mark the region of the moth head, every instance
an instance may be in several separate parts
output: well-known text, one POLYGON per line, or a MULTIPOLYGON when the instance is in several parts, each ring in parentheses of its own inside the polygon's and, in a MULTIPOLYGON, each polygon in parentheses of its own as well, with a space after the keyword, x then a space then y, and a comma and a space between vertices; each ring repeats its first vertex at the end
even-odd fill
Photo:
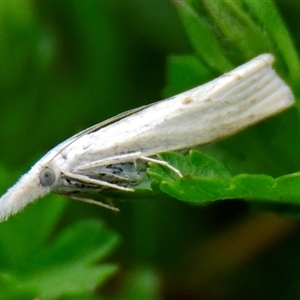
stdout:
POLYGON ((18 182, 7 191, 0 199, 0 222, 5 220, 11 215, 16 213, 28 204, 45 195, 50 192, 53 184, 55 184, 57 176, 51 167, 42 167, 37 163, 29 172, 21 177, 18 182))

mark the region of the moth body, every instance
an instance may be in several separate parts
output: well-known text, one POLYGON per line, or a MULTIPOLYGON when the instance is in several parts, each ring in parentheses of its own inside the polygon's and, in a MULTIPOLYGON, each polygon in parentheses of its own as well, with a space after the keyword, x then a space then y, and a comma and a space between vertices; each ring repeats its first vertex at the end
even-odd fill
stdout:
MULTIPOLYGON (((224 138, 275 114, 293 105, 294 99, 289 87, 282 81, 271 67, 273 56, 269 54, 264 54, 212 81, 188 91, 165 100, 127 112, 87 129, 63 142, 50 151, 43 157, 11 188, 0 198, 0 220, 7 219, 9 215, 17 212, 27 204, 51 192, 62 194, 78 199, 78 193, 98 193, 107 188, 117 189, 125 191, 133 191, 133 187, 142 181, 145 175, 147 162, 152 161, 165 165, 181 176, 180 171, 157 159, 156 155, 162 152, 189 149, 217 141, 224 138), (140 170, 137 166, 138 161, 144 162, 144 167, 140 170)), ((79 198, 87 202, 94 200, 79 198)))

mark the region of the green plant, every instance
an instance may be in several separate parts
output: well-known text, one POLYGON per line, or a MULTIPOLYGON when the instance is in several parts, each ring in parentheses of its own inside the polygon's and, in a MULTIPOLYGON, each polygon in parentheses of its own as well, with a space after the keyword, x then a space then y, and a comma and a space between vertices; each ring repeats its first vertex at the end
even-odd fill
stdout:
MULTIPOLYGON (((151 163, 148 172, 154 192, 146 192, 147 199, 119 194, 115 204, 122 209, 118 216, 94 207, 74 202, 69 206, 58 196, 52 195, 29 206, 21 213, 0 224, 0 299, 169 299, 299 299, 299 238, 297 230, 299 214, 300 125, 297 106, 222 141, 185 154, 165 153, 159 156, 180 169, 185 176, 181 180, 160 166, 151 163), (112 254, 118 244, 118 250, 111 263, 102 261, 112 254), (113 274, 115 281, 103 286, 113 274), (115 230, 122 236, 122 245, 115 230)), ((276 58, 275 69, 291 87, 298 102, 300 73, 297 41, 299 5, 295 2, 291 9, 288 2, 277 5, 272 1, 194 1, 171 1, 177 12, 175 16, 166 2, 144 2, 140 5, 133 1, 122 3, 95 1, 28 2, 0 3, 0 31, 1 37, 0 56, 1 116, 0 120, 1 150, 0 188, 2 192, 45 151, 74 133, 119 112, 156 100, 163 84, 164 53, 185 53, 167 58, 167 84, 163 96, 170 96, 210 80, 264 52, 272 53, 276 58), (186 32, 187 42, 181 30, 186 32)))

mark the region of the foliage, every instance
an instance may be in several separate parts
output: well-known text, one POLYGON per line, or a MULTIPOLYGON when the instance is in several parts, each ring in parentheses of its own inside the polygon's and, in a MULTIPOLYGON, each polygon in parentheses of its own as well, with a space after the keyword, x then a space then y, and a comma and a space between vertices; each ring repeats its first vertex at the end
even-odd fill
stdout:
MULTIPOLYGON (((0 225, 0 299, 258 299, 298 299, 300 276, 298 265, 300 260, 298 223, 299 211, 300 128, 298 107, 294 107, 234 136, 185 155, 174 153, 165 153, 160 156, 182 171, 184 177, 180 178, 165 168, 151 163, 148 170, 154 192, 145 194, 143 200, 138 196, 118 195, 124 200, 114 203, 122 209, 118 215, 85 204, 73 202, 68 205, 58 196, 50 196, 29 206, 21 213, 0 225), (112 263, 104 261, 115 250, 119 240, 115 230, 123 237, 112 263), (106 282, 114 274, 113 280, 106 282)), ((273 53, 276 58, 275 69, 292 88, 298 102, 300 71, 298 35, 298 17, 300 8, 299 3, 243 0, 237 1, 176 0, 156 2, 59 1, 55 2, 1 2, 0 7, 0 85, 1 89, 0 132, 1 144, 0 189, 2 193, 43 153, 72 134, 115 114, 159 99, 164 83, 165 62, 167 62, 167 85, 164 90, 164 96, 172 95, 208 81, 264 52, 273 53)))
POLYGON ((175 198, 194 203, 202 203, 206 201, 233 199, 240 199, 279 202, 299 205, 300 183, 300 172, 285 175, 275 178, 265 174, 240 174, 235 176, 231 176, 229 171, 226 167, 210 157, 198 151, 191 151, 189 155, 185 156, 175 153, 165 153, 160 155, 161 158, 177 168, 183 174, 183 178, 174 175, 171 170, 167 170, 161 166, 153 164, 148 170, 148 173, 160 183, 160 189, 175 198))

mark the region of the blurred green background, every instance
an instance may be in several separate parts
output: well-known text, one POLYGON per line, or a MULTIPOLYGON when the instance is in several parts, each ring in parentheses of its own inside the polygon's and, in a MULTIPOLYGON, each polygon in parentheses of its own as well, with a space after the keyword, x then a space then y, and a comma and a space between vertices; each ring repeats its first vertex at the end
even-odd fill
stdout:
MULTIPOLYGON (((186 55, 192 53, 184 28, 172 2, 161 1, 19 1, 0 3, 0 137, 1 144, 0 159, 0 187, 2 193, 42 155, 54 146, 79 131, 123 111, 162 99, 167 80, 167 63, 170 55, 186 55)), ((48 213, 48 201, 59 207, 65 205, 44 240, 50 243, 59 235, 60 230, 85 219, 104 220, 106 226, 119 234, 121 242, 108 261, 118 263, 119 270, 100 290, 95 289, 93 296, 71 294, 40 297, 42 299, 300 299, 300 235, 298 222, 271 212, 254 211, 248 203, 233 201, 217 202, 199 207, 189 205, 167 197, 128 200, 115 203, 122 210, 119 214, 86 204, 57 197, 41 199, 41 204, 32 205, 33 213, 29 211, 28 226, 21 220, 23 213, 0 225, 0 246, 3 256, 0 260, 0 287, 7 284, 3 274, 12 271, 20 281, 10 285, 14 290, 22 280, 25 268, 8 264, 4 255, 5 241, 10 244, 9 249, 21 247, 16 253, 21 253, 26 241, 19 242, 23 231, 30 236, 28 243, 39 235, 40 227, 48 213), (37 218, 39 205, 43 211, 37 218), (9 222, 15 223, 9 228, 9 222)), ((283 1, 276 4, 293 37, 295 45, 299 49, 298 18, 300 11, 300 3, 283 1)), ((37 247, 27 253, 26 261, 32 261, 37 247)), ((84 244, 89 231, 76 238, 84 244)), ((31 293, 23 299, 34 299, 31 293)), ((11 256, 12 261, 18 261, 17 257, 11 256)))

